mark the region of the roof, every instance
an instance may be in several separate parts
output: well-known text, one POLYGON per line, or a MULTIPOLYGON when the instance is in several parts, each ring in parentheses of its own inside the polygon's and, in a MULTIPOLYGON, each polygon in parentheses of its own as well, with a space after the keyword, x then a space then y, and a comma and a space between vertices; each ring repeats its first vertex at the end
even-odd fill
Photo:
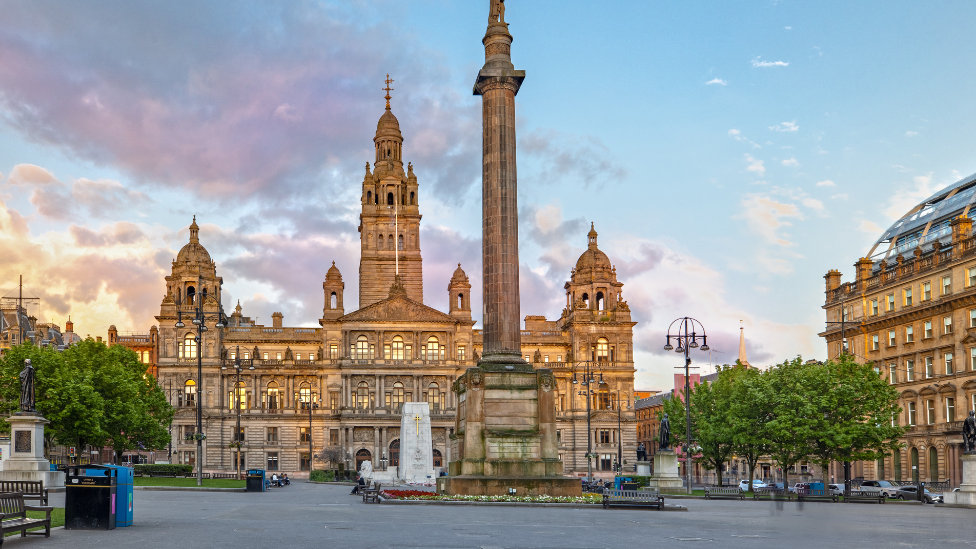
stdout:
POLYGON ((639 400, 635 404, 635 409, 642 409, 662 405, 667 400, 671 399, 671 392, 663 393, 639 400))
POLYGON ((459 322, 456 318, 407 297, 405 293, 391 292, 390 297, 338 318, 340 322, 348 321, 353 322, 431 322, 455 324, 459 322))

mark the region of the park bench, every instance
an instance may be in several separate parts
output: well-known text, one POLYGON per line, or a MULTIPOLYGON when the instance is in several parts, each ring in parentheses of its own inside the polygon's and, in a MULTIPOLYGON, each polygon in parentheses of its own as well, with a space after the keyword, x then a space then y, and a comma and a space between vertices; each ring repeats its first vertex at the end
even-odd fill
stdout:
POLYGON ((51 524, 51 514, 54 508, 49 506, 29 506, 24 504, 24 493, 19 492, 0 493, 0 544, 2 544, 2 537, 7 533, 21 531, 21 538, 30 535, 43 535, 50 538, 51 524), (27 518, 26 511, 38 511, 46 513, 46 518, 42 519, 27 518), (26 532, 29 528, 45 526, 44 532, 26 532))
POLYGON ((603 507, 606 509, 613 505, 632 506, 650 506, 655 507, 659 510, 663 510, 664 506, 664 498, 658 491, 636 490, 614 490, 610 489, 603 492, 603 507))
POLYGON ((838 502, 838 496, 827 489, 799 489, 797 495, 798 500, 802 502, 807 501, 819 501, 838 502))
POLYGON ((706 486, 704 489, 706 499, 721 498, 736 498, 744 501, 745 494, 739 487, 716 487, 706 486))
POLYGON ((380 498, 381 484, 379 483, 375 483, 368 487, 361 490, 362 491, 363 501, 364 503, 368 503, 371 501, 377 503, 377 504, 381 502, 380 498))
POLYGON ((44 489, 42 481, 0 481, 0 492, 18 492, 22 493, 25 499, 38 500, 40 505, 48 505, 48 489, 44 489))
POLYGON ((211 473, 209 478, 214 479, 230 479, 234 480, 238 479, 238 475, 235 473, 211 473))
POLYGON ((844 492, 844 503, 863 502, 876 502, 882 505, 887 500, 886 495, 880 491, 872 491, 850 490, 844 492))
POLYGON ((760 487, 758 488, 754 488, 753 493, 754 500, 757 500, 764 496, 773 499, 784 498, 791 501, 793 497, 793 493, 787 490, 768 487, 760 487))

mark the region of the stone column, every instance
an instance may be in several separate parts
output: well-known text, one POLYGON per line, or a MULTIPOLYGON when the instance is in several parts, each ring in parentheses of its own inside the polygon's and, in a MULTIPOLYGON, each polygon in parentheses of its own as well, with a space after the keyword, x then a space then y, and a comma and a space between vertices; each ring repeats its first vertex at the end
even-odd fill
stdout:
POLYGON ((482 364, 526 364, 521 354, 520 327, 517 182, 516 169, 515 98, 525 76, 524 71, 516 71, 511 61, 511 44, 513 39, 506 23, 494 22, 489 24, 483 43, 485 47, 486 62, 480 71, 474 87, 474 94, 483 96, 483 273, 484 323, 482 364))

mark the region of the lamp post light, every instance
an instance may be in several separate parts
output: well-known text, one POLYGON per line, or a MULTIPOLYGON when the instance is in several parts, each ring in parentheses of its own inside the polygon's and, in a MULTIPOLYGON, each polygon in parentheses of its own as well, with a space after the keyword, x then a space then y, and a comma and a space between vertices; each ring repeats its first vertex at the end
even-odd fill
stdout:
MULTIPOLYGON (((236 371, 236 377, 233 395, 233 401, 236 411, 236 422, 235 439, 237 451, 236 465, 238 481, 241 479, 241 451, 244 441, 241 435, 241 396, 243 391, 240 385, 240 378, 241 372, 244 366, 240 357, 239 344, 236 348, 234 360, 234 367, 236 371)), ((251 359, 246 359, 248 369, 253 371, 255 368, 251 359)), ((225 362, 221 367, 222 371, 228 369, 225 362)))
POLYGON ((618 428, 617 432, 618 446, 618 452, 617 461, 619 472, 622 473, 622 438, 621 421, 620 390, 610 393, 614 398, 615 405, 618 412, 618 428))
MULTIPOLYGON (((193 437, 196 441, 197 486, 202 486, 202 441, 205 437, 202 427, 202 394, 203 390, 202 375, 202 361, 203 341, 202 334, 208 330, 206 323, 207 318, 202 306, 207 301, 207 290, 204 286, 199 299, 195 300, 196 304, 192 312, 191 323, 197 327, 197 333, 194 339, 198 370, 196 384, 196 417, 197 421, 196 432, 193 437)), ((218 313, 214 327, 219 329, 227 326, 222 310, 218 301, 218 313)), ((183 299, 178 305, 178 318, 175 328, 184 328, 185 325, 182 320, 183 310, 183 299)), ((197 297, 193 294, 188 294, 188 298, 197 297)))
POLYGON ((696 319, 689 317, 683 317, 673 321, 668 329, 664 350, 669 351, 673 350, 678 353, 683 353, 685 360, 685 397, 686 419, 686 436, 684 448, 686 469, 687 487, 688 494, 692 494, 691 442, 692 437, 691 428, 691 415, 690 376, 689 372, 691 361, 689 354, 689 348, 698 348, 702 351, 708 351, 707 338, 703 325, 696 319), (676 350, 672 345, 672 339, 678 345, 676 350))
POLYGON ((601 372, 599 380, 595 379, 594 373, 591 369, 591 365, 589 361, 584 361, 584 370, 580 379, 577 378, 577 374, 574 372, 572 383, 584 385, 584 390, 579 391, 579 395, 586 395, 587 441, 587 451, 586 456, 587 460, 588 482, 592 482, 592 459, 593 455, 592 450, 591 406, 590 402, 592 395, 597 394, 589 386, 603 382, 603 377, 601 372))
POLYGON ((303 401, 302 405, 308 409, 309 419, 309 470, 310 476, 313 469, 313 462, 314 458, 313 447, 313 439, 312 414, 313 408, 315 409, 319 408, 322 401, 320 397, 316 402, 311 391, 311 386, 309 383, 309 394, 308 401, 303 401))

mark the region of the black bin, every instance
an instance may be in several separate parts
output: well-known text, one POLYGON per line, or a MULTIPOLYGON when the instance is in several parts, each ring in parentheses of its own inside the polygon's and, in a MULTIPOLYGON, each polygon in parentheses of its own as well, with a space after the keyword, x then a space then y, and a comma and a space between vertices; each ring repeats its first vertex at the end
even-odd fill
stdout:
POLYGON ((247 470, 246 485, 246 492, 262 492, 266 491, 265 476, 265 470, 257 469, 247 470))
POLYGON ((93 529, 108 530, 116 528, 117 469, 93 465, 66 467, 65 489, 65 529, 93 529))

